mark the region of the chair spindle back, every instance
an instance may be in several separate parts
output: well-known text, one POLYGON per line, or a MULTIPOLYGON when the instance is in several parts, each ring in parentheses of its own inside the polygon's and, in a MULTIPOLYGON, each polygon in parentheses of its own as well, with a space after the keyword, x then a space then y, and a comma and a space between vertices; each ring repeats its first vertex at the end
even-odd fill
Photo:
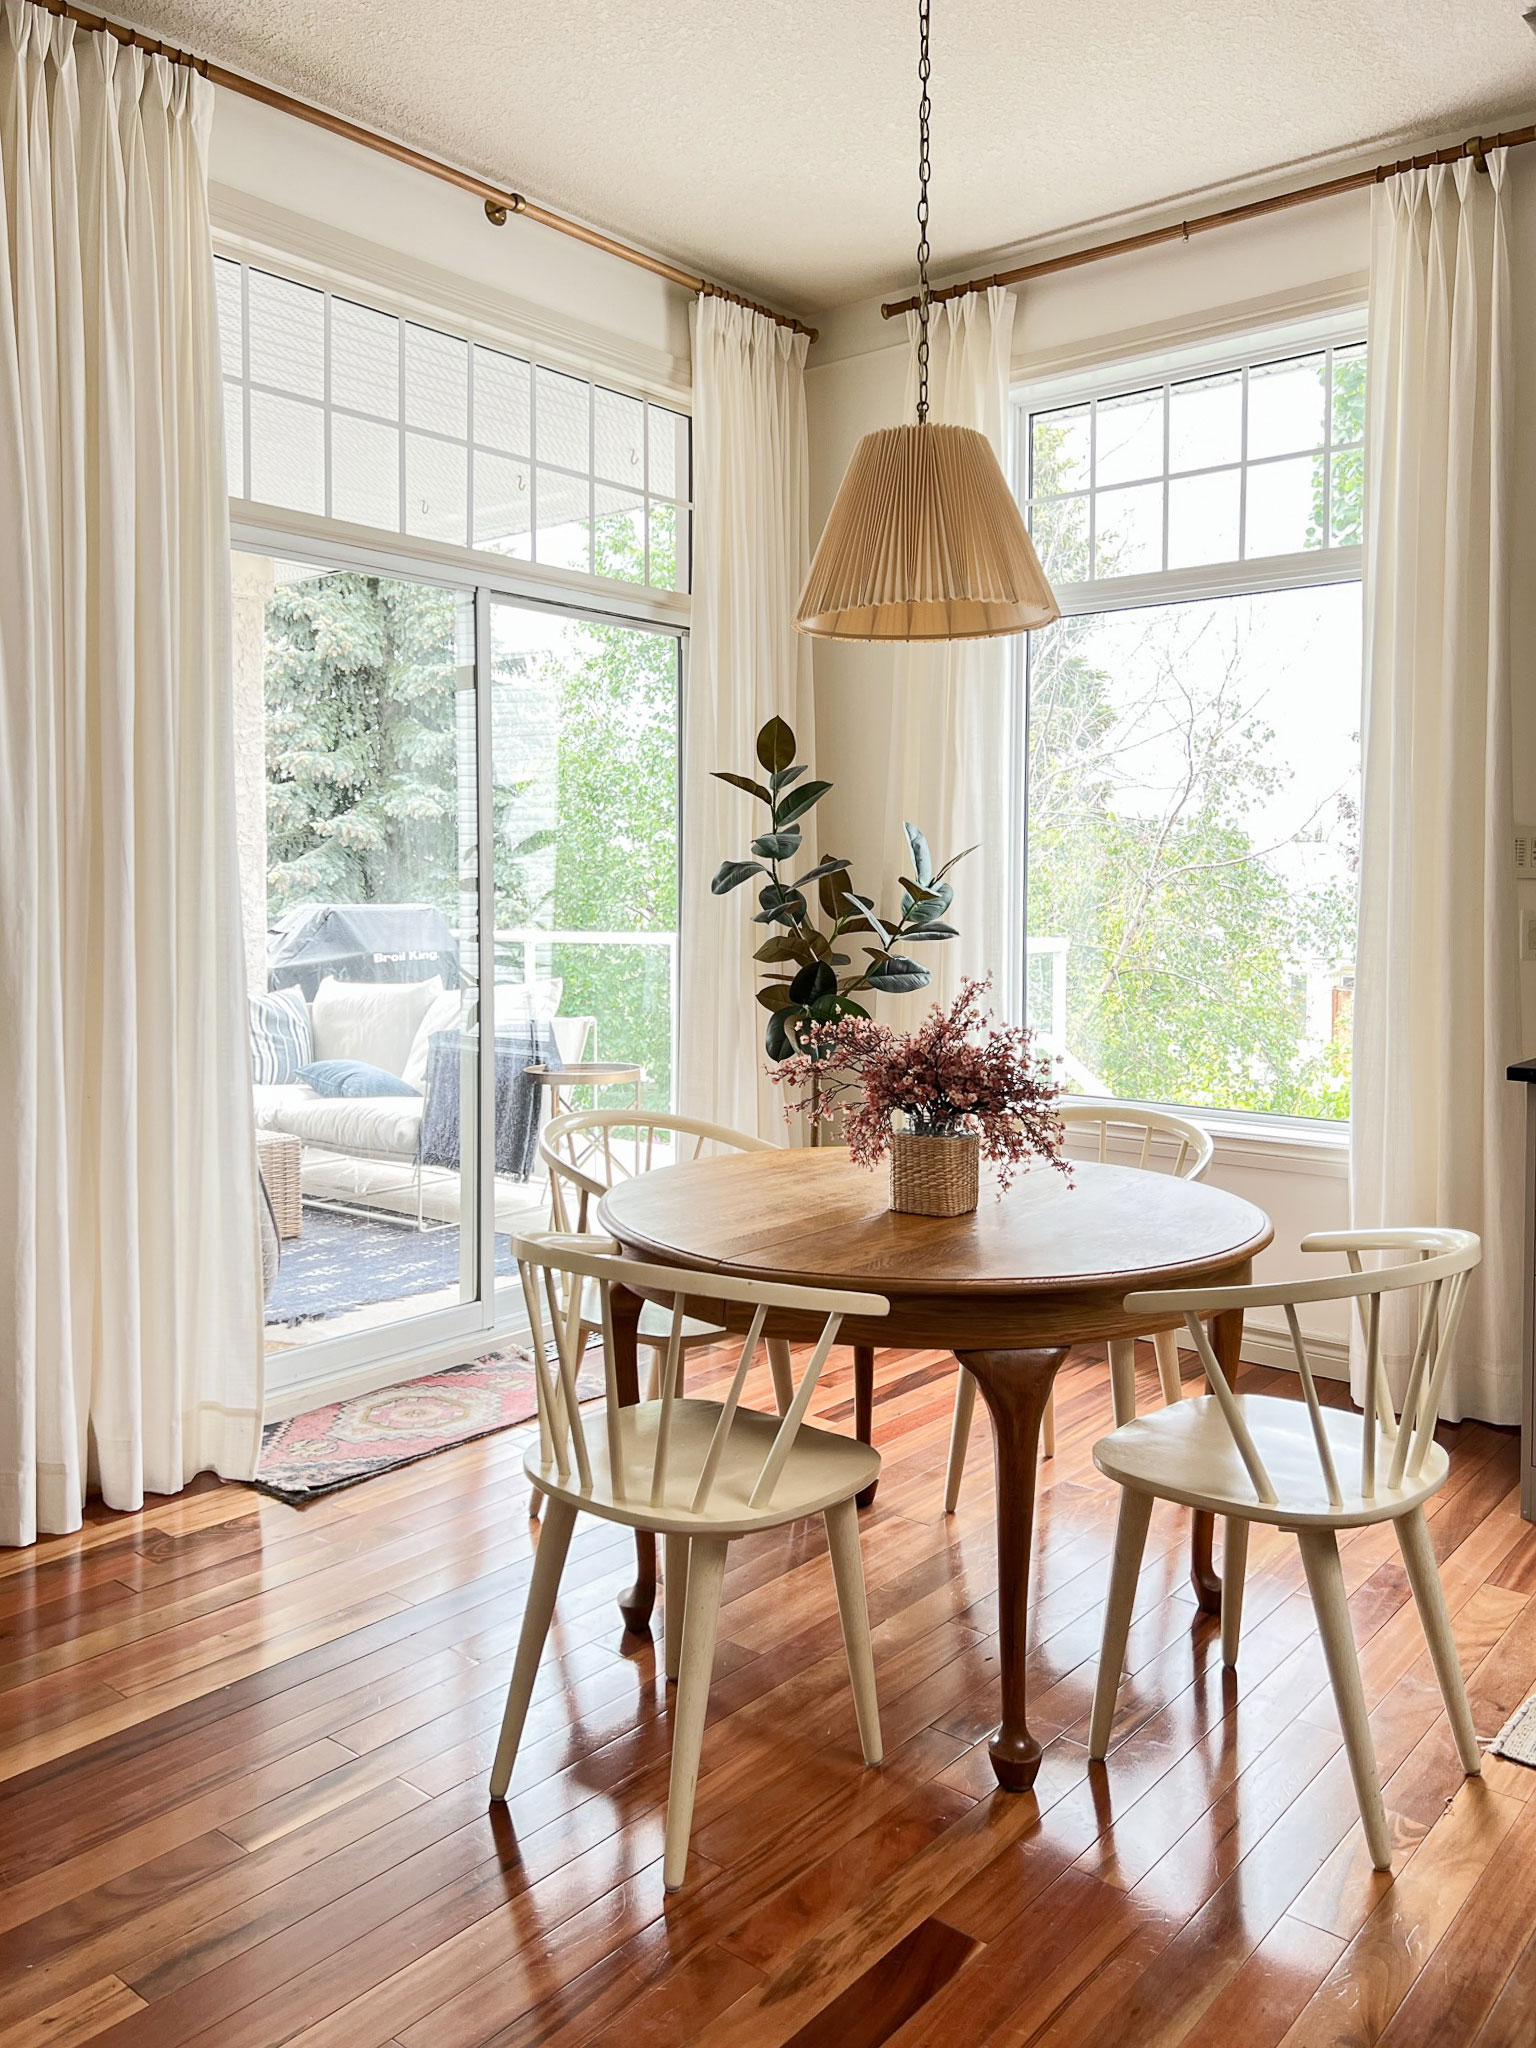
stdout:
POLYGON ((1297 1311, 1300 1304, 1352 1299, 1361 1322, 1366 1355, 1361 1427, 1360 1492, 1367 1501, 1378 1496, 1378 1437, 1392 1447, 1385 1482, 1389 1491, 1419 1477, 1433 1438, 1439 1403, 1470 1276, 1482 1256, 1479 1238, 1464 1230, 1425 1228, 1313 1234, 1302 1241, 1303 1252, 1344 1252, 1350 1271, 1346 1276, 1254 1286, 1145 1291, 1126 1297, 1127 1312, 1182 1313, 1206 1377, 1261 1502, 1273 1505, 1278 1496, 1245 1422, 1240 1404, 1217 1358, 1202 1318, 1229 1310, 1279 1306, 1285 1316, 1330 1506, 1339 1508, 1343 1495, 1297 1311), (1396 1411, 1382 1366, 1382 1305, 1385 1298, 1403 1296, 1416 1311, 1415 1336, 1401 1414, 1396 1411), (1391 1266, 1365 1268, 1362 1254, 1386 1252, 1407 1255, 1391 1266))
POLYGON ((722 1302, 751 1306, 750 1321, 701 1469, 687 1501, 670 1503, 706 1515, 711 1505, 749 1372, 762 1341, 768 1315, 776 1309, 820 1325, 813 1348, 755 1478, 747 1504, 754 1509, 768 1508, 845 1317, 882 1318, 889 1310, 884 1297, 747 1280, 624 1259, 609 1241, 590 1234, 553 1233, 514 1241, 530 1322, 541 1440, 545 1457, 568 1484, 574 1460, 580 1491, 591 1493, 597 1483, 578 1413, 576 1375, 584 1282, 595 1282, 600 1293, 604 1352, 605 1435, 610 1485, 617 1500, 644 1498, 653 1508, 667 1505, 684 1322, 690 1299, 713 1316, 722 1302), (616 1285, 665 1301, 672 1321, 658 1400, 643 1405, 655 1418, 654 1438, 642 1439, 625 1427, 618 1389, 611 1292, 616 1285), (552 1368, 545 1332, 545 1309, 553 1326, 556 1357, 552 1368))
POLYGON ((658 1167, 721 1153, 774 1149, 766 1140, 697 1118, 627 1109, 571 1112, 550 1120, 541 1134, 540 1153, 549 1177, 552 1227, 558 1233, 592 1229, 591 1205, 619 1180, 632 1178, 658 1167))
POLYGON ((1181 1179, 1200 1179, 1213 1156, 1214 1144, 1210 1132, 1194 1122, 1159 1110, 1115 1107, 1066 1100, 1057 1103, 1058 1114, 1070 1133, 1080 1130, 1091 1138, 1096 1134, 1096 1158, 1101 1164, 1109 1160, 1112 1145, 1117 1151, 1135 1150, 1134 1165, 1143 1170, 1164 1170, 1181 1179))

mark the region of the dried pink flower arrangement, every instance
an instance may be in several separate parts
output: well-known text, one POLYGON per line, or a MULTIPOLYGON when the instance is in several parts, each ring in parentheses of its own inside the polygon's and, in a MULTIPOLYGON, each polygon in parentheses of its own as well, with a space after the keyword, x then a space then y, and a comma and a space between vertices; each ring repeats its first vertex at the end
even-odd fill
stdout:
POLYGON ((843 1116, 843 1133, 855 1163, 872 1168, 888 1154, 894 1114, 901 1112, 912 1134, 937 1137, 979 1136, 981 1156, 997 1166, 1000 1190, 1032 1159, 1043 1159, 1070 1178, 1070 1165, 1061 1157, 1064 1129, 1055 1105, 1060 1092, 1051 1057, 1037 1049, 1032 1032, 995 1023, 981 1001, 991 981, 967 980, 947 1011, 935 1005, 924 1024, 907 1034, 865 1017, 847 1017, 806 1027, 806 1049, 768 1069, 786 1088, 786 1118, 798 1111, 824 1122, 843 1116))

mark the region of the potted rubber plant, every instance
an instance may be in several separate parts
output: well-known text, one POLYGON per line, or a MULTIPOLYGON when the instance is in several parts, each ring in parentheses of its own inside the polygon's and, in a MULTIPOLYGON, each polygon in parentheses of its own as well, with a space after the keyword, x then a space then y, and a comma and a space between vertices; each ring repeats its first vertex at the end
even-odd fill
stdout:
POLYGON ((902 877, 900 908, 894 917, 881 912, 873 898, 853 888, 850 859, 829 855, 793 877, 789 872, 802 848, 803 821, 833 786, 826 780, 806 779, 806 764, 795 762, 796 737, 788 722, 775 716, 756 736, 757 775, 718 770, 715 777, 752 796, 766 811, 763 828, 751 841, 747 858, 724 861, 711 882, 712 893, 721 897, 756 879, 759 908, 752 921, 766 930, 752 957, 765 972, 755 997, 766 1012, 765 1050, 776 1063, 802 1052, 816 1054, 810 1027, 870 1016, 867 999, 912 992, 930 984, 932 973, 908 948, 947 941, 958 934, 946 918, 955 894, 949 875, 964 853, 953 855, 937 868, 921 828, 905 824, 912 872, 902 877))

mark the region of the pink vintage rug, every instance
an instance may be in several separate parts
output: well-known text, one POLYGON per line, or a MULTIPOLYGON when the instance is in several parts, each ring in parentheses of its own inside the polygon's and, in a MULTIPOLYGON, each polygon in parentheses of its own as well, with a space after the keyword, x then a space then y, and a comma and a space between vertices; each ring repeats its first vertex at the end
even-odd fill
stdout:
MULTIPOLYGON (((362 1396, 337 1402, 266 1427, 255 1488, 292 1505, 301 1505, 351 1485, 529 1420, 538 1412, 532 1364, 526 1349, 511 1347, 468 1364, 362 1396)), ((585 1397, 601 1392, 601 1353, 588 1352, 578 1386, 585 1397)))

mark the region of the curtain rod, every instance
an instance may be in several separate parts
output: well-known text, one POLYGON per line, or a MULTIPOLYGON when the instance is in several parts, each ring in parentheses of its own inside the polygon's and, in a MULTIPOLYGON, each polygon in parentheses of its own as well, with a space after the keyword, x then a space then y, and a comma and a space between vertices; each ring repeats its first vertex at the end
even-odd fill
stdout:
POLYGON ((513 213, 572 238, 689 290, 740 305, 814 341, 818 331, 794 318, 542 206, 518 192, 509 191, 400 142, 135 30, 69 4, 69 0, 32 0, 34 4, 85 29, 193 69, 216 85, 386 156, 410 168, 450 184, 482 200, 488 221, 499 228, 513 213))
MULTIPOLYGON (((1238 223, 1369 186, 1405 172, 1471 157, 1478 171, 1486 172, 1486 153, 1497 148, 1513 147, 1536 141, 1536 125, 1492 136, 1478 136, 1460 144, 1177 223, 932 291, 930 303, 953 299, 999 286, 1006 287, 1179 239, 1187 242, 1192 234, 1238 223)), ((882 315, 888 319, 920 307, 916 296, 881 304, 882 315)))

